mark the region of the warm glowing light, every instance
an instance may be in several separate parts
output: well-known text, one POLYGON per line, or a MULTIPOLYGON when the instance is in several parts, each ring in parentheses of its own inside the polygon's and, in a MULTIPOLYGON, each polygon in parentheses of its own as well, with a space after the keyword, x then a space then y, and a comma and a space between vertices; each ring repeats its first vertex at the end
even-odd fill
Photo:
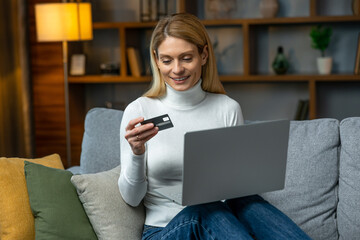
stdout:
POLYGON ((91 3, 48 3, 44 4, 35 4, 35 11, 37 34, 37 40, 41 42, 44 41, 68 41, 91 40, 93 37, 92 28, 91 3))

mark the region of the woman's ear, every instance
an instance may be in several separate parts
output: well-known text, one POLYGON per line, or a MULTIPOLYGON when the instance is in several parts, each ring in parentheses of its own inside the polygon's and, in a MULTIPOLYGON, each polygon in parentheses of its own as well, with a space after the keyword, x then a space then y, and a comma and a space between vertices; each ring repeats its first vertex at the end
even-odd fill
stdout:
POLYGON ((206 64, 208 57, 208 45, 205 45, 201 54, 202 62, 202 66, 206 64))

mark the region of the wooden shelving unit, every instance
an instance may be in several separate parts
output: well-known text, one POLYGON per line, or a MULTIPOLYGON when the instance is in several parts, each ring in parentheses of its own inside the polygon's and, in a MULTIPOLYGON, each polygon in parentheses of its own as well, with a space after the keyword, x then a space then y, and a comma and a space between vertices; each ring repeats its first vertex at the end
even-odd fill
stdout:
MULTIPOLYGON (((315 74, 279 75, 260 75, 251 73, 251 51, 252 47, 250 39, 252 28, 258 26, 287 25, 299 25, 319 23, 337 23, 341 22, 350 23, 355 23, 360 22, 360 16, 312 16, 308 17, 293 17, 265 19, 261 18, 245 19, 208 20, 202 21, 206 27, 226 27, 230 26, 241 27, 244 40, 243 45, 243 65, 244 72, 240 75, 224 75, 219 78, 224 82, 248 82, 246 83, 267 82, 277 83, 286 82, 304 82, 308 83, 310 108, 309 118, 313 119, 317 117, 316 104, 316 83, 320 81, 342 82, 344 81, 349 82, 360 81, 360 75, 346 74, 320 75, 315 74)), ((129 75, 128 70, 126 53, 125 49, 129 45, 127 35, 128 31, 134 30, 147 30, 155 27, 156 22, 149 22, 145 23, 137 22, 111 23, 103 22, 94 23, 94 29, 116 29, 119 33, 119 41, 121 65, 120 68, 120 75, 116 76, 90 75, 86 76, 74 77, 70 76, 69 79, 70 84, 114 83, 150 82, 151 76, 133 77, 129 75)), ((310 13, 316 12, 313 8, 310 13)), ((316 4, 309 5, 314 8, 316 4)))

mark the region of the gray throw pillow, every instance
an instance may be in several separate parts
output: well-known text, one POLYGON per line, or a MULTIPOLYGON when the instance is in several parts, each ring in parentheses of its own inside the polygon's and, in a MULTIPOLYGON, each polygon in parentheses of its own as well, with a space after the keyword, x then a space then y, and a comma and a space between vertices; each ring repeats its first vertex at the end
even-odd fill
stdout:
POLYGON ((336 220, 337 194, 338 168, 339 129, 338 121, 333 119, 316 119, 318 120, 300 121, 292 121, 290 127, 288 155, 285 188, 282 190, 264 194, 262 196, 292 219, 296 223, 312 238, 320 240, 338 239, 336 220))
POLYGON ((338 217, 338 227, 340 239, 353 240, 360 238, 360 181, 360 117, 346 118, 340 124, 340 129, 341 145, 342 145, 340 157, 340 166, 339 189, 339 198, 337 215, 338 217))
POLYGON ((111 170, 93 174, 73 175, 71 181, 77 190, 78 195, 88 217, 99 240, 112 239, 141 239, 142 231, 145 218, 145 214, 143 205, 134 208, 126 204, 121 197, 117 184, 120 172, 120 165, 111 170))

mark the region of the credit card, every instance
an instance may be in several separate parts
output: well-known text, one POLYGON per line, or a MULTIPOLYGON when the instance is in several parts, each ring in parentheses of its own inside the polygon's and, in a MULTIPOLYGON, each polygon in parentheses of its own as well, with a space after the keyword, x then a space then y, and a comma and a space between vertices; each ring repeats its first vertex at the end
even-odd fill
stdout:
POLYGON ((159 131, 167 129, 173 127, 173 124, 168 114, 164 114, 166 115, 163 115, 149 119, 146 120, 140 123, 142 125, 149 123, 153 123, 155 126, 159 128, 159 131))

